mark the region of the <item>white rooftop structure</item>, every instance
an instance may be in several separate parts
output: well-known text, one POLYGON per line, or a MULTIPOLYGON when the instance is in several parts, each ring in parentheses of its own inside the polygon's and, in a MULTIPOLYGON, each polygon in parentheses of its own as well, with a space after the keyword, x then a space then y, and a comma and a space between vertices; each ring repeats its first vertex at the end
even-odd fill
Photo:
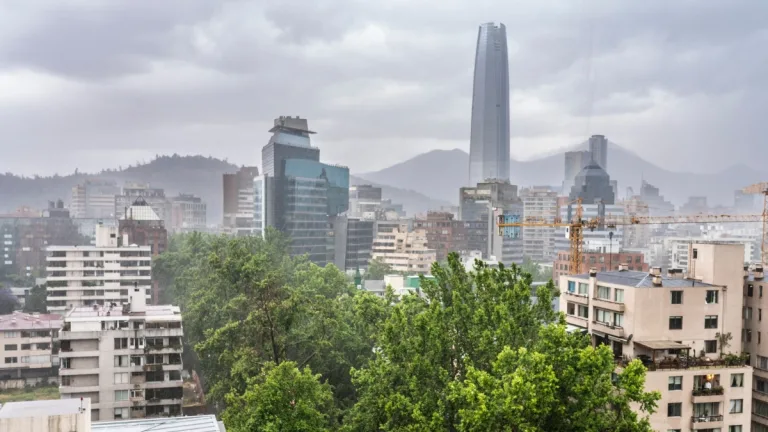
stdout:
POLYGON ((222 422, 217 422, 215 415, 196 415, 198 416, 180 417, 116 421, 94 422, 91 429, 93 431, 128 432, 225 432, 225 428, 222 422))
POLYGON ((87 432, 91 431, 90 423, 91 411, 89 398, 81 399, 69 399, 14 402, 7 403, 0 408, 0 431, 51 432, 63 432, 78 431, 87 432))
POLYGON ((138 198, 127 210, 125 216, 121 219, 132 220, 155 221, 161 220, 160 218, 150 205, 142 198, 138 198))

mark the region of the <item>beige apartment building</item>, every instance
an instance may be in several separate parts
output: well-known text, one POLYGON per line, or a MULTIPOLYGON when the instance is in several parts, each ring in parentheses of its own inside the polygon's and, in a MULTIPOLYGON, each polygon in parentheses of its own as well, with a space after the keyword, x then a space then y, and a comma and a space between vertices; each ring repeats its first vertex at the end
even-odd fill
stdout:
POLYGON ((372 259, 380 259, 394 270, 400 272, 426 274, 430 272, 432 263, 436 261, 436 250, 427 247, 427 232, 423 229, 418 229, 411 231, 396 228, 390 231, 378 232, 374 240, 372 251, 372 259))
MULTIPOLYGON (((743 293, 744 297, 743 326, 741 337, 745 352, 750 352, 753 366, 754 365, 752 413, 752 432, 768 432, 768 344, 762 342, 762 333, 768 334, 762 327, 764 308, 768 314, 768 306, 764 305, 764 296, 768 296, 768 284, 764 279, 764 271, 762 265, 757 265, 750 271, 748 267, 744 267, 744 280, 743 293)), ((735 341, 738 336, 734 335, 735 341)))
POLYGON ((7 381, 9 385, 16 387, 24 387, 24 385, 32 385, 49 380, 55 382, 58 378, 57 374, 58 358, 54 342, 58 340, 58 334, 62 321, 61 315, 29 314, 17 311, 10 314, 0 316, 0 379, 7 381))
POLYGON ((660 391, 662 396, 657 411, 650 417, 652 428, 662 432, 699 431, 722 432, 743 432, 751 430, 753 370, 741 355, 743 262, 743 245, 691 244, 692 265, 688 274, 672 269, 663 275, 657 266, 649 272, 627 270, 627 264, 622 264, 618 271, 599 272, 592 268, 588 274, 560 276, 560 310, 564 311, 570 328, 589 332, 594 344, 606 344, 612 347, 619 369, 632 359, 639 359, 647 366, 646 391, 660 391), (717 333, 731 335, 732 339, 725 347, 719 344, 717 333))

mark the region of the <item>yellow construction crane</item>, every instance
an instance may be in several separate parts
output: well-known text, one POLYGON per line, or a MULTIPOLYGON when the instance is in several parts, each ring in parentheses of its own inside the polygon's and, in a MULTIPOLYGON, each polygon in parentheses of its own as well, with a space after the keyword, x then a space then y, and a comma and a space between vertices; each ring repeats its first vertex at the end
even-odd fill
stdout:
MULTIPOLYGON (((570 243, 570 256, 569 271, 573 274, 582 273, 583 235, 585 229, 592 230, 604 226, 610 229, 618 226, 664 224, 678 224, 759 222, 763 223, 762 263, 766 263, 766 254, 768 250, 766 246, 766 217, 768 213, 768 193, 760 192, 766 194, 764 209, 762 214, 733 215, 729 214, 703 214, 687 216, 637 216, 633 215, 621 216, 608 216, 600 218, 583 219, 583 212, 580 199, 568 204, 576 204, 575 215, 572 221, 563 221, 558 218, 552 221, 548 221, 537 218, 527 218, 519 222, 509 222, 503 215, 499 217, 497 225, 502 236, 505 228, 542 227, 567 227, 570 243)), ((765 182, 762 186, 768 186, 765 182)))

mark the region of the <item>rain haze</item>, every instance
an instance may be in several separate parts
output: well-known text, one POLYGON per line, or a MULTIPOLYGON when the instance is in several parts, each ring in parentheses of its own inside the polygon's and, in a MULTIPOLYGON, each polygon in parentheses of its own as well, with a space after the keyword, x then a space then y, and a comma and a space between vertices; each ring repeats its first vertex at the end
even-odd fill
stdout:
POLYGON ((296 114, 309 119, 325 161, 347 165, 353 173, 378 170, 433 149, 468 149, 474 53, 478 24, 490 21, 505 23, 509 42, 511 158, 528 160, 583 142, 590 134, 602 134, 653 163, 671 170, 702 172, 742 163, 761 169, 757 153, 765 148, 768 62, 768 4, 755 1, 539 1, 373 0, 146 1, 10 1, 0 2, 0 145, 3 150, 0 171, 27 175, 97 171, 151 159, 157 154, 199 154, 223 158, 240 165, 258 165, 273 117, 296 114))

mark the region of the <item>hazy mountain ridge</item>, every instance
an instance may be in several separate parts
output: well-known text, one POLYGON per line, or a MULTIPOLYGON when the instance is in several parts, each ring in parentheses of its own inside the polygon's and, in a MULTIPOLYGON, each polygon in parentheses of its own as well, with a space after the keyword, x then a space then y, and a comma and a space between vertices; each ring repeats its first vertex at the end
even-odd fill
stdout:
MULTIPOLYGON (((642 178, 660 188, 661 194, 677 205, 683 204, 689 196, 704 195, 708 197, 710 205, 732 205, 734 191, 750 184, 768 180, 768 173, 762 173, 743 165, 732 166, 718 172, 703 174, 670 171, 659 167, 628 150, 610 143, 608 153, 608 172, 612 179, 618 180, 619 194, 623 197, 628 186, 638 193, 642 178)), ((461 149, 448 150, 434 150, 378 171, 358 175, 369 180, 401 188, 407 187, 417 192, 442 200, 457 204, 459 188, 466 185, 468 174, 469 155, 461 149)), ((564 167, 564 152, 529 161, 511 160, 510 178, 512 183, 521 186, 544 185, 558 186, 562 184, 564 167)))
MULTIPOLYGON (((225 160, 201 156, 182 156, 175 154, 170 156, 158 156, 152 161, 122 168, 106 170, 96 174, 78 173, 45 177, 35 176, 31 177, 19 176, 10 173, 0 174, 0 213, 10 212, 21 206, 29 206, 39 209, 45 209, 48 201, 62 199, 68 205, 70 201, 72 188, 88 179, 113 180, 121 187, 127 182, 149 183, 153 186, 165 189, 166 197, 173 197, 180 193, 190 193, 201 197, 207 204, 209 224, 221 222, 223 205, 222 188, 222 174, 236 172, 240 167, 225 160)), ((381 184, 384 197, 403 204, 409 214, 426 211, 431 208, 436 208, 449 203, 434 200, 417 192, 395 188, 381 184)), ((372 182, 352 176, 350 180, 352 184, 372 184, 372 182)))

